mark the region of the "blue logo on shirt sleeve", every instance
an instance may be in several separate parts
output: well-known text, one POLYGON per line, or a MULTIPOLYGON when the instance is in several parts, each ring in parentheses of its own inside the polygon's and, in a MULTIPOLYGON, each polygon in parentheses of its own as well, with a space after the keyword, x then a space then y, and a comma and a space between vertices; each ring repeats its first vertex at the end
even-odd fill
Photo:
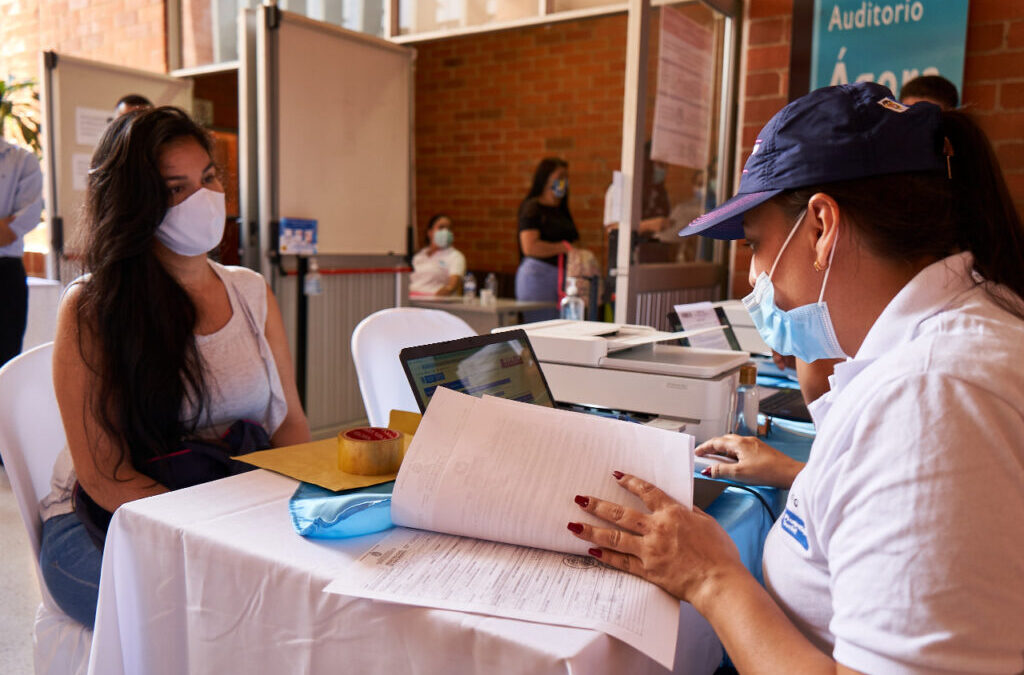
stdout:
POLYGON ((809 550, 809 546, 804 521, 787 508, 782 517, 781 524, 781 528, 796 540, 804 550, 809 550))

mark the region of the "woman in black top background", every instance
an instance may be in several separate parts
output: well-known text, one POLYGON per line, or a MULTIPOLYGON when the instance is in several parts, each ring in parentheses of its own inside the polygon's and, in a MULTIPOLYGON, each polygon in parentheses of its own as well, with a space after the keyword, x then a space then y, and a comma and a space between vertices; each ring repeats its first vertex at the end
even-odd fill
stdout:
MULTIPOLYGON (((569 209, 568 176, 568 162, 558 158, 544 158, 537 166, 529 192, 519 208, 518 221, 518 236, 521 260, 516 276, 516 299, 557 302, 558 296, 558 281, 557 270, 558 256, 569 252, 572 243, 580 238, 569 209)), ((557 309, 524 312, 524 321, 539 321, 558 317, 557 309)))

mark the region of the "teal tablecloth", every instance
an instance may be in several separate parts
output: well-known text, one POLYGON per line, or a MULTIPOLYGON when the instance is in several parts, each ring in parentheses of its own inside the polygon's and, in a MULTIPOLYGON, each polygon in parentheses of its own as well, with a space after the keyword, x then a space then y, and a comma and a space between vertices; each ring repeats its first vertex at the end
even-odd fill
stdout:
MULTIPOLYGON (((316 538, 345 538, 378 532, 392 527, 390 516, 390 499, 394 482, 338 493, 302 482, 290 499, 289 506, 294 526, 301 535, 316 538)), ((765 538, 772 525, 772 520, 762 502, 743 488, 729 487, 707 510, 726 530, 738 546, 744 565, 761 581, 761 557, 765 538)), ((803 461, 809 453, 813 429, 811 425, 775 423, 764 440, 786 454, 803 461)), ((756 488, 776 516, 785 504, 785 492, 772 488, 756 488)))

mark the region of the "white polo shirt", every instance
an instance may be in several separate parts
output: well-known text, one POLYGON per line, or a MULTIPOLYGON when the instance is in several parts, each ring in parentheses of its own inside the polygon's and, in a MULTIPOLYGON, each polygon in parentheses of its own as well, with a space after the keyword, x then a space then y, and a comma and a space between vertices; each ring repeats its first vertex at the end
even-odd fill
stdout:
POLYGON ((429 254, 429 247, 421 250, 412 259, 413 271, 410 276, 410 295, 434 295, 447 284, 451 276, 463 276, 466 271, 466 263, 464 255, 456 249, 451 246, 438 250, 433 254, 429 254))
POLYGON ((800 630, 821 649, 845 666, 867 673, 1019 673, 1024 671, 1024 322, 999 307, 972 275, 972 255, 962 252, 923 269, 890 303, 871 329, 855 358, 836 366, 831 391, 810 407, 818 430, 808 464, 793 483, 785 511, 768 536, 763 559, 765 586, 800 630))

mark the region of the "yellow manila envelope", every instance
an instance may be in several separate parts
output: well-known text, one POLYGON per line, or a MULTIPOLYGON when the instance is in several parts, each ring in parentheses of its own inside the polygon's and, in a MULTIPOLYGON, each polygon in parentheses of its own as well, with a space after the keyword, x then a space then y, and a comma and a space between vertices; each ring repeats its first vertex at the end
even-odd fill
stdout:
POLYGON ((338 442, 336 436, 319 441, 255 452, 236 457, 235 459, 334 491, 366 487, 395 480, 397 473, 374 476, 359 475, 341 471, 338 466, 338 442))
MULTIPOLYGON (((234 458, 241 461, 334 491, 367 487, 395 480, 397 473, 372 476, 344 472, 339 467, 339 448, 337 436, 318 441, 255 452, 234 458)), ((392 411, 388 428, 402 432, 405 449, 415 432, 422 417, 419 413, 392 411)))

